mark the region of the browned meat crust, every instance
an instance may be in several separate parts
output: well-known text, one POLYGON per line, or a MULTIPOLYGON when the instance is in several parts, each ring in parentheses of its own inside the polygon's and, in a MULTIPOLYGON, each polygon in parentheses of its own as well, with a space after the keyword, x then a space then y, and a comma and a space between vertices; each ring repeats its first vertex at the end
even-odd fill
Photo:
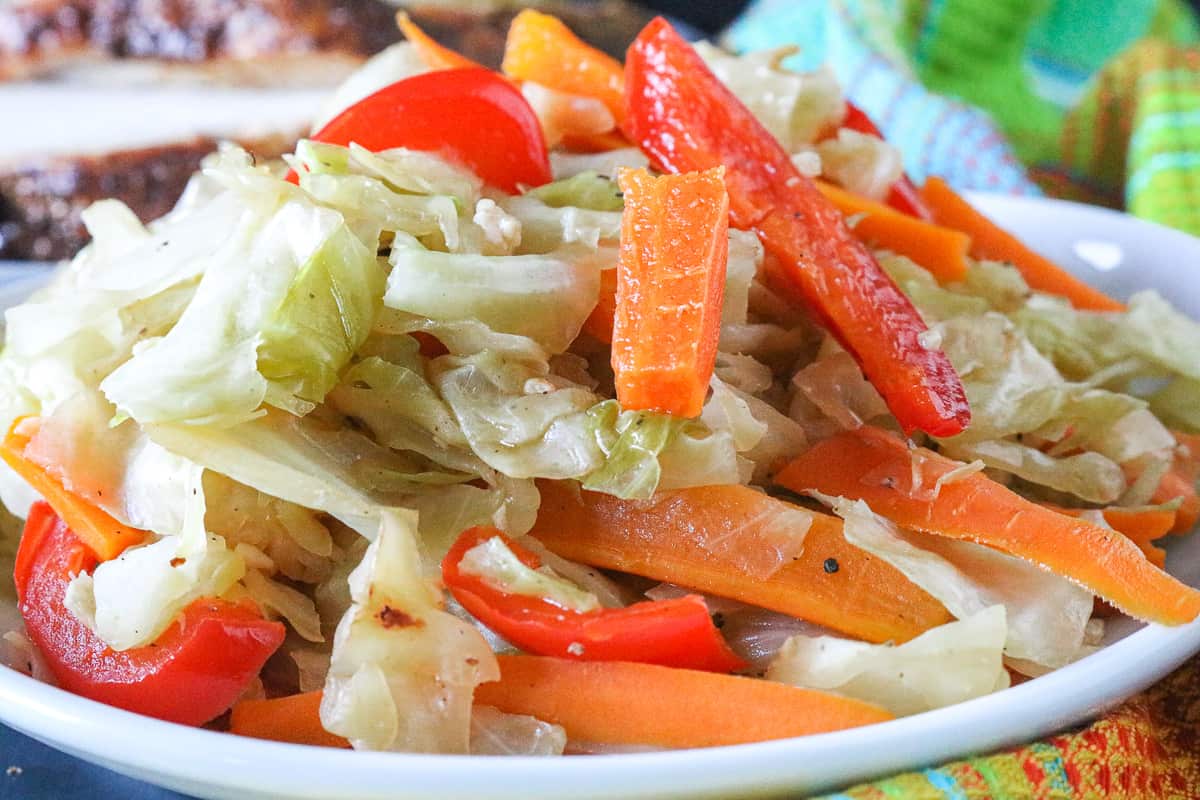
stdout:
POLYGON ((52 72, 75 63, 119 59, 138 59, 194 65, 224 61, 251 61, 316 54, 339 56, 362 60, 399 39, 393 22, 394 8, 379 0, 17 0, 0 4, 0 80, 25 78, 52 72))
MULTIPOLYGON (((95 201, 111 197, 125 202, 144 221, 155 219, 171 209, 203 158, 217 148, 214 139, 199 138, 171 145, 116 152, 97 156, 78 156, 40 159, 17 168, 0 171, 0 259, 33 260, 56 260, 72 257, 89 240, 80 213, 95 201)), ((291 149, 293 142, 285 137, 243 144, 258 156, 271 159, 291 149)))
MULTIPOLYGON (((329 82, 337 82, 349 66, 400 40, 393 19, 396 7, 380 0, 17 0, 0 4, 0 81, 42 76, 78 65, 121 61, 148 62, 186 72, 202 70, 196 77, 239 83, 291 83, 289 76, 317 57, 331 64, 329 82), (245 69, 230 69, 240 63, 245 69)), ((418 2, 404 4, 414 20, 438 40, 487 66, 500 64, 507 26, 521 6, 530 5, 557 14, 588 42, 621 59, 628 44, 652 15, 624 0, 544 0, 530 3, 498 3, 493 10, 418 2)), ((319 80, 320 75, 309 71, 303 74, 319 80)))

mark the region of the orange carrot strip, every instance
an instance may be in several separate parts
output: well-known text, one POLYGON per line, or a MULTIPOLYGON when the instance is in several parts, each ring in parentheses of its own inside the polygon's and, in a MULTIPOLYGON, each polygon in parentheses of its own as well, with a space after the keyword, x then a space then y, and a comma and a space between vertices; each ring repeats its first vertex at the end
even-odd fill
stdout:
POLYGON ((691 418, 700 415, 715 363, 728 253, 728 202, 722 166, 707 171, 653 177, 644 169, 620 171, 619 184, 624 194, 625 208, 622 221, 612 356, 618 402, 625 409, 649 410, 691 418))
POLYGON ((600 289, 597 304, 583 325, 583 330, 599 341, 606 343, 611 343, 613 338, 613 329, 616 310, 617 270, 609 269, 601 272, 600 289))
POLYGON ((849 544, 843 536, 841 519, 815 512, 798 557, 767 577, 749 574, 745 565, 760 551, 771 549, 770 532, 781 514, 796 507, 744 486, 713 486, 660 493, 648 501, 627 501, 604 494, 582 491, 562 482, 540 481, 541 505, 532 534, 554 553, 579 562, 672 583, 792 615, 871 642, 905 641, 953 619, 943 606, 890 565, 849 544))
MULTIPOLYGON (((1177 514, 1175 510, 1159 508, 1133 508, 1111 507, 1102 510, 1103 516, 1108 525, 1128 538, 1140 548, 1150 562, 1161 569, 1165 566, 1165 550, 1154 545, 1153 541, 1170 533, 1175 524, 1177 514)), ((1052 510, 1078 518, 1086 512, 1081 509, 1069 509, 1048 505, 1052 510)))
POLYGON ((935 480, 961 465, 923 448, 910 450, 904 441, 882 430, 866 427, 827 438, 794 460, 775 477, 779 484, 799 492, 817 491, 866 501, 870 508, 901 526, 955 539, 970 540, 1025 559, 1075 581, 1132 616, 1166 624, 1183 624, 1200 616, 1200 593, 1152 565, 1129 539, 1104 528, 1034 504, 977 472, 942 485, 936 496, 932 490, 935 480))
POLYGON ((539 656, 503 655, 499 656, 501 681, 479 685, 474 696, 477 703, 493 706, 505 712, 528 715, 563 726, 569 738, 577 742, 651 745, 676 748, 719 746, 786 738, 839 730, 892 720, 888 711, 862 701, 766 680, 627 662, 584 662, 539 656))
POLYGON ((1200 497, 1197 493, 1197 482, 1200 478, 1200 435, 1173 431, 1176 441, 1187 453, 1177 450, 1172 469, 1162 480, 1152 498, 1152 502, 1163 503, 1178 499, 1181 503, 1178 509, 1173 532, 1181 534, 1192 532, 1200 521, 1200 497))
POLYGON ((1100 311, 1124 311, 1126 306, 1073 276, 1048 259, 1036 253, 975 209, 939 178, 931 177, 926 182, 922 192, 922 197, 931 210, 936 224, 965 232, 972 241, 970 253, 974 258, 1009 262, 1020 272, 1030 287, 1036 290, 1065 297, 1077 308, 1100 311))
POLYGON ((233 706, 230 719, 230 732, 237 735, 289 743, 329 747, 346 748, 350 746, 348 740, 324 730, 319 717, 319 709, 322 698, 321 690, 271 699, 242 700, 233 706))
MULTIPOLYGON (((526 655, 499 655, 501 680, 476 687, 475 702, 509 713, 533 716, 563 726, 570 738, 578 742, 652 745, 681 748, 727 745, 793 737, 845 729, 894 719, 885 709, 857 700, 765 680, 628 662, 586 662, 526 655)), ((318 717, 322 691, 281 698, 241 701, 231 711, 230 733, 290 743, 346 748, 349 742, 324 730, 318 717)))
POLYGON ((907 257, 929 271, 942 283, 960 282, 965 279, 967 270, 966 258, 970 247, 970 238, 962 232, 923 221, 913 216, 901 213, 886 205, 864 198, 822 181, 815 181, 817 188, 846 216, 863 215, 854 223, 852 231, 860 240, 907 257))
POLYGON ((562 92, 599 99, 609 110, 618 124, 623 120, 625 111, 623 95, 624 85, 624 69, 617 60, 583 42, 558 18, 527 8, 516 16, 510 26, 501 71, 514 79, 531 81, 562 92))
POLYGON ((1176 513, 1176 521, 1172 532, 1181 534, 1191 532, 1200 520, 1200 498, 1197 494, 1195 480, 1188 480, 1186 476, 1178 471, 1173 471, 1164 476, 1151 500, 1155 503, 1165 503, 1177 499, 1181 501, 1176 513))
POLYGON ((633 146, 618 130, 601 133, 580 133, 568 131, 564 131, 561 142, 562 148, 575 153, 599 153, 633 146))
POLYGON ((434 70, 469 68, 483 68, 480 64, 439 43, 427 34, 411 20, 407 13, 402 11, 398 13, 396 18, 397 24, 407 40, 413 45, 421 59, 428 67, 434 70))
POLYGON ((113 559, 128 547, 141 543, 148 536, 147 532, 124 525, 102 510, 66 488, 59 479, 24 456, 25 450, 37 429, 40 421, 35 418, 24 418, 16 421, 0 446, 0 457, 21 477, 46 500, 58 515, 95 554, 100 561, 113 559))

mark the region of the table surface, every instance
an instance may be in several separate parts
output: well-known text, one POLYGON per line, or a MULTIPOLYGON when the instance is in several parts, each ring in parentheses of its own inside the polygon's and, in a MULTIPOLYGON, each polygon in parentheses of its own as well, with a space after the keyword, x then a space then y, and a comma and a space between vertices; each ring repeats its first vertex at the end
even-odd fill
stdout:
POLYGON ((99 800, 186 800, 186 796, 146 784, 64 754, 4 726, 0 726, 0 796, 8 800, 58 800, 62 798, 93 798, 99 800))

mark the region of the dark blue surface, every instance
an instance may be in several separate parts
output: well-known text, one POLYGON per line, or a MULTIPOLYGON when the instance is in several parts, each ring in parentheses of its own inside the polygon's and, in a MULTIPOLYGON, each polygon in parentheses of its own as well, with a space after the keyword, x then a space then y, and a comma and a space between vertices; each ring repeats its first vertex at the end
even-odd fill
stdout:
POLYGON ((66 755, 6 727, 0 725, 0 798, 7 800, 61 800, 65 798, 86 798, 92 800, 189 800, 186 796, 137 781, 66 755))

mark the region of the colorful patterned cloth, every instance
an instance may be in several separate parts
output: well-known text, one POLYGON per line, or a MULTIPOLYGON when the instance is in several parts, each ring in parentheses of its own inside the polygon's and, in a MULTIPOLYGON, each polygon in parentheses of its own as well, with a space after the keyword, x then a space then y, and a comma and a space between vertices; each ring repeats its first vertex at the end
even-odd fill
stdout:
POLYGON ((968 759, 863 785, 822 798, 826 800, 1195 800, 1200 797, 1200 656, 1175 674, 1087 728, 998 754, 968 759))
MULTIPOLYGON (((908 171, 918 180, 935 173, 961 188, 1031 194, 1041 192, 1111 206, 1200 236, 1200 30, 1187 7, 1173 0, 756 0, 727 34, 726 43, 740 50, 796 45, 803 48, 793 61, 803 69, 831 63, 852 99, 869 113, 904 154, 908 171)), ((977 757, 865 784, 825 798, 835 800, 1200 800, 1200 655, 1168 679, 1088 727, 1002 753, 977 757)))
POLYGON ((1180 0, 756 0, 727 33, 726 42, 738 50, 799 44, 798 66, 833 65, 852 99, 878 121, 886 136, 904 151, 908 171, 918 179, 937 173, 959 188, 1030 194, 1042 192, 1119 208, 1200 235, 1200 26, 1180 0))

